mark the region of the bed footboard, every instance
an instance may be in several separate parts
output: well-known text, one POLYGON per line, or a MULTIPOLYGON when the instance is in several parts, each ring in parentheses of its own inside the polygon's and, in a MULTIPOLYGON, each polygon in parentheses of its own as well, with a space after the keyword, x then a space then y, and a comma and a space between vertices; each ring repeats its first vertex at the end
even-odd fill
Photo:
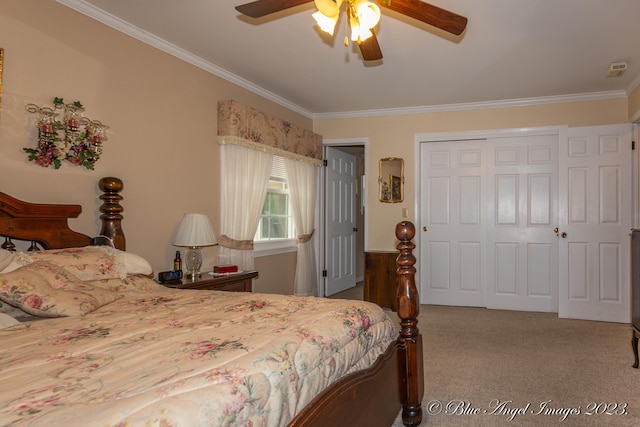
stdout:
POLYGON ((422 420, 422 401, 424 385, 422 350, 422 337, 417 326, 419 310, 419 299, 415 279, 415 258, 412 252, 415 246, 411 241, 415 235, 415 227, 411 222, 403 221, 396 226, 396 236, 400 241, 398 247, 400 254, 397 259, 398 285, 397 313, 400 318, 401 329, 399 336, 376 361, 370 368, 355 372, 340 379, 313 399, 294 419, 289 425, 293 427, 346 425, 361 426, 389 426, 393 423, 401 408, 403 423, 407 426, 418 426, 422 420))
POLYGON ((313 399, 294 419, 288 426, 293 427, 359 426, 390 426, 398 415, 401 407, 401 401, 399 392, 403 387, 401 380, 402 373, 400 367, 404 351, 399 340, 390 345, 386 352, 378 358, 370 368, 355 372, 340 379, 313 399))

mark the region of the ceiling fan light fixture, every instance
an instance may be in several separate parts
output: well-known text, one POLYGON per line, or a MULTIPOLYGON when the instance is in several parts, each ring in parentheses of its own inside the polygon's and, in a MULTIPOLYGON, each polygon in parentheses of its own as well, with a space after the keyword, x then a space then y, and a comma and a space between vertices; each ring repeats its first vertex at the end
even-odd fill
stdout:
POLYGON ((365 28, 369 30, 374 27, 379 23, 380 19, 381 13, 380 9, 378 5, 369 1, 361 1, 357 7, 357 14, 360 26, 365 28))
POLYGON ((334 15, 336 16, 331 17, 324 15, 322 12, 318 11, 314 13, 313 12, 312 16, 316 21, 317 24, 321 30, 333 36, 336 27, 339 16, 339 14, 334 15))
POLYGON ((315 5, 318 10, 322 14, 327 17, 333 17, 339 15, 343 0, 314 0, 315 5))
POLYGON ((362 42, 373 36, 373 34, 370 29, 365 27, 361 25, 357 17, 352 16, 350 20, 351 40, 357 42, 362 42))

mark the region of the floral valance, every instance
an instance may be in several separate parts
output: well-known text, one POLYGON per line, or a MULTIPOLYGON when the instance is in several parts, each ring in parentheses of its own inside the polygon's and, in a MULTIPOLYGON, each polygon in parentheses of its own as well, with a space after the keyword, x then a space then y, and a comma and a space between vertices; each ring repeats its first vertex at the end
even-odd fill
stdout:
POLYGON ((235 144, 258 150, 268 151, 274 154, 318 165, 322 163, 322 137, 319 135, 283 120, 271 116, 255 109, 232 100, 227 100, 218 102, 218 144, 235 144))

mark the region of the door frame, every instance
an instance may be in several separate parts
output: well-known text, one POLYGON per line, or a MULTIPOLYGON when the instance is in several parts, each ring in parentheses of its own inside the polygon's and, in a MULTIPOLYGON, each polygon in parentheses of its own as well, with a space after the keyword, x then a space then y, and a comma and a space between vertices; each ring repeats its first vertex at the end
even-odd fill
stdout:
MULTIPOLYGON (((319 175, 317 205, 315 219, 316 229, 314 233, 316 237, 315 242, 317 273, 317 288, 318 296, 325 297, 325 279, 322 274, 326 266, 324 255, 326 244, 325 240, 326 220, 325 214, 326 200, 325 188, 326 170, 323 165, 319 175)), ((356 137, 351 138, 323 139, 323 158, 324 156, 324 146, 364 146, 365 178, 362 183, 363 185, 362 192, 363 198, 362 203, 366 213, 368 208, 367 183, 369 172, 367 167, 369 155, 369 137, 356 137)), ((368 215, 364 214, 364 247, 368 248, 368 215)))
MULTIPOLYGON (((568 126, 563 125, 561 126, 529 127, 464 131, 425 133, 416 134, 414 140, 414 154, 415 172, 414 176, 415 194, 415 204, 414 209, 416 213, 416 234, 414 241, 416 248, 414 251, 416 259, 420 259, 421 238, 425 224, 421 223, 422 214, 420 206, 422 190, 421 185, 422 166, 420 160, 420 144, 424 143, 444 141, 461 141, 493 138, 510 136, 515 137, 521 136, 557 134, 560 139, 564 131, 568 126)), ((419 295, 423 294, 422 284, 420 278, 420 271, 416 278, 416 282, 419 289, 419 295)))

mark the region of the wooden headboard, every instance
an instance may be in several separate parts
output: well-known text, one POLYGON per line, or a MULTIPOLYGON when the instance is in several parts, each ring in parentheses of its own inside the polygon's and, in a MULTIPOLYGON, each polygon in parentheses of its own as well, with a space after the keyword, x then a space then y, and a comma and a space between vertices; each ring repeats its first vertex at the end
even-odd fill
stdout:
POLYGON ((15 251, 15 245, 12 240, 17 240, 31 242, 31 249, 37 249, 38 245, 43 249, 56 249, 70 247, 80 247, 95 244, 99 244, 100 236, 118 249, 125 250, 126 245, 121 223, 123 209, 120 204, 122 197, 119 193, 123 188, 123 184, 120 179, 113 177, 108 177, 100 179, 99 188, 103 193, 99 198, 104 201, 100 208, 102 228, 97 235, 93 237, 71 230, 68 224, 68 218, 77 218, 82 211, 81 205, 55 204, 41 204, 26 202, 0 192, 0 236, 5 238, 1 248, 15 251))

